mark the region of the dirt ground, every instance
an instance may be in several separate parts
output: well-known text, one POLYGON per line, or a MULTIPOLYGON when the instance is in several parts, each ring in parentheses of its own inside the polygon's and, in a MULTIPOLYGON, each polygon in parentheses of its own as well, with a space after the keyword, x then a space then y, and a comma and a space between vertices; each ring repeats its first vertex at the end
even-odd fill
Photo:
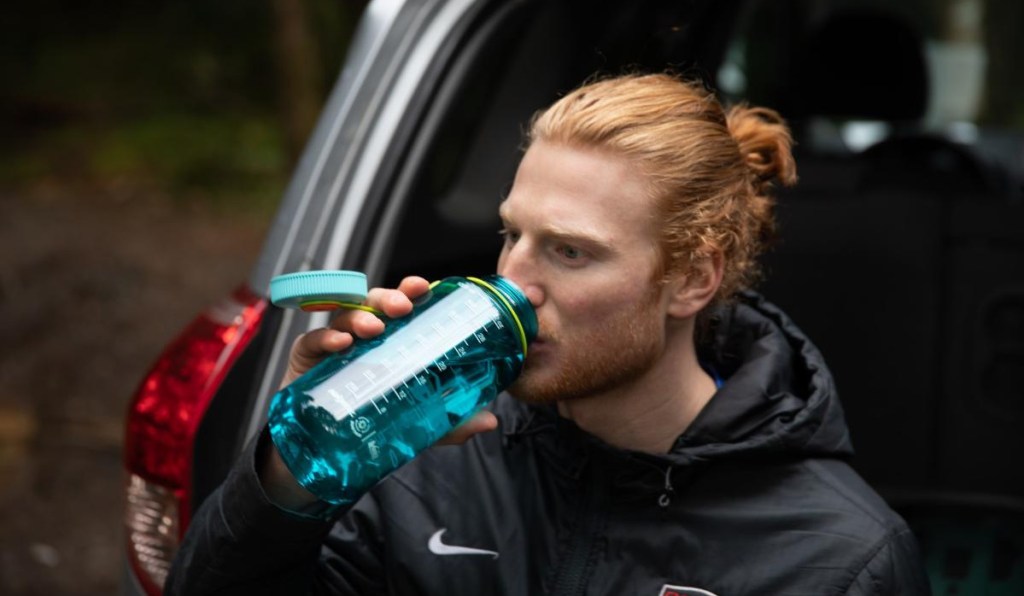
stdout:
POLYGON ((269 215, 236 216, 162 199, 110 193, 84 197, 57 190, 41 190, 29 197, 0 192, 0 499, 0 595, 108 594, 117 592, 121 578, 123 479, 121 448, 125 413, 134 389, 161 349, 196 313, 245 279, 260 247, 269 215))

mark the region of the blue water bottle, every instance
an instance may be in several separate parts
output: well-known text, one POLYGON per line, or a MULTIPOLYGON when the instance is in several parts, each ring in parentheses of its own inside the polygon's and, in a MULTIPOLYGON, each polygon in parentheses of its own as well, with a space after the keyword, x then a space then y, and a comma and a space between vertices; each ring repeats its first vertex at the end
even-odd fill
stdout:
MULTIPOLYGON (((489 403, 518 377, 537 326, 536 314, 521 290, 502 276, 450 277, 432 285, 429 293, 415 301, 411 315, 387 321, 384 333, 372 339, 356 341, 349 350, 329 356, 274 396, 268 415, 272 439, 287 467, 303 487, 324 501, 342 506, 355 502, 379 480, 417 455, 489 403)), ((310 287, 303 275, 325 275, 360 276, 351 272, 311 272, 282 279, 285 283, 272 284, 272 299, 278 304, 313 310, 350 305, 360 300, 358 289, 332 291, 310 287)))

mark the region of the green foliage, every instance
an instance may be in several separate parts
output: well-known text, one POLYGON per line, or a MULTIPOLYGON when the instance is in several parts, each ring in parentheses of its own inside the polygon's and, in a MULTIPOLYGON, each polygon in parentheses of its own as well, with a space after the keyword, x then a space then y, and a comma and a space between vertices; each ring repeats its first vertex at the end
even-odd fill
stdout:
POLYGON ((44 183, 102 189, 129 189, 133 192, 153 192, 179 200, 228 201, 236 205, 249 205, 258 210, 268 209, 278 199, 286 179, 286 160, 276 120, 265 116, 175 113, 160 112, 151 116, 129 121, 118 121, 107 127, 77 125, 49 128, 14 155, 6 156, 0 167, 0 176, 9 185, 18 186, 44 183))
MULTIPOLYGON (((0 25, 0 66, 6 74, 0 83, 0 122, 8 141, 0 145, 0 190, 43 184, 89 189, 132 188, 184 200, 242 203, 264 210, 278 200, 291 169, 281 126, 272 5, 246 1, 153 0, 144 4, 116 0, 88 7, 69 0, 41 0, 16 8, 0 25)), ((323 91, 333 82, 359 10, 359 4, 321 0, 305 0, 324 63, 323 91)))
POLYGON ((95 139, 95 150, 90 157, 91 170, 101 177, 132 176, 142 179, 167 181, 175 194, 205 192, 215 195, 255 192, 267 187, 278 190, 285 165, 279 131, 274 120, 256 117, 247 118, 233 114, 214 117, 189 114, 162 114, 156 117, 125 124, 95 139))

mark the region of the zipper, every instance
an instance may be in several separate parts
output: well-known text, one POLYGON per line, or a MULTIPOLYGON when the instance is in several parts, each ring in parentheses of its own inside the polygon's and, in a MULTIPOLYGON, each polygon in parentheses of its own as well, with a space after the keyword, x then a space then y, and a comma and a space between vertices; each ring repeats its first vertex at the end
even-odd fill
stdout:
POLYGON ((591 486, 595 489, 585 492, 578 522, 567 552, 563 557, 550 594, 561 596, 582 596, 585 592, 593 555, 596 548, 603 519, 602 511, 604 507, 605 488, 602 475, 595 470, 600 466, 589 465, 588 472, 580 482, 581 486, 591 486))
POLYGON ((663 491, 659 497, 658 501, 659 507, 666 508, 671 502, 671 497, 674 492, 674 487, 672 486, 671 479, 672 466, 670 465, 665 469, 664 486, 663 491))

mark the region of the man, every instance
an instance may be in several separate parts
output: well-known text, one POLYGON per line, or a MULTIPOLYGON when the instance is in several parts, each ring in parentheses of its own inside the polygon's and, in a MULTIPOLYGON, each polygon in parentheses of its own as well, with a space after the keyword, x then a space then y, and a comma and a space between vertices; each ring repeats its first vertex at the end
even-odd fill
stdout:
MULTIPOLYGON (((843 461, 852 453, 845 424, 822 356, 783 314, 754 294, 742 292, 756 276, 755 259, 771 226, 771 183, 796 180, 788 132, 774 111, 740 106, 726 112, 711 94, 668 75, 608 79, 579 88, 536 117, 511 192, 500 208, 505 239, 497 270, 522 288, 538 313, 539 331, 520 379, 493 407, 457 430, 447 441, 464 445, 435 447, 389 476, 347 512, 327 509, 295 482, 264 432, 193 521, 167 587, 171 593, 237 592, 363 594, 916 594, 929 592, 915 544, 909 529, 843 461)), ((327 354, 382 331, 382 322, 364 311, 340 314, 330 329, 309 332, 294 345, 286 384, 327 354)), ((367 302, 391 317, 406 315, 427 281, 409 277, 395 290, 373 289, 367 302)))

